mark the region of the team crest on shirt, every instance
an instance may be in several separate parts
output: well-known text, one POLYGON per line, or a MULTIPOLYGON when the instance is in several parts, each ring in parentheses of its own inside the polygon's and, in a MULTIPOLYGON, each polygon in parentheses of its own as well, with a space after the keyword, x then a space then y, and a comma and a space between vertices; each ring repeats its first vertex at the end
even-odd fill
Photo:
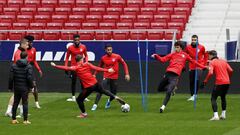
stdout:
POLYGON ((182 57, 185 58, 185 56, 186 55, 182 54, 182 57))
POLYGON ((111 60, 114 62, 117 60, 114 58, 111 60))
POLYGON ((81 47, 80 50, 81 53, 83 51, 81 47))

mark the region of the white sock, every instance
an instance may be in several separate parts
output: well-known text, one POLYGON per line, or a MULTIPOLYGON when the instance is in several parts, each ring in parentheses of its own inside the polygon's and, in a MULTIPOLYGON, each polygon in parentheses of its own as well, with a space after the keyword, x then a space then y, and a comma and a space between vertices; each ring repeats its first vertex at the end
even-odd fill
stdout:
POLYGON ((225 117, 226 115, 226 110, 223 110, 221 116, 225 117))
POLYGON ((12 105, 8 105, 6 113, 11 113, 12 112, 12 108, 13 106, 12 105))
POLYGON ((20 110, 20 115, 23 114, 23 105, 20 105, 18 106, 20 110))
POLYGON ((214 112, 214 117, 219 117, 218 114, 218 112, 214 112))
POLYGON ((160 108, 164 110, 165 109, 165 105, 161 105, 163 106, 160 108))
POLYGON ((92 105, 95 106, 97 106, 97 104, 92 105))
POLYGON ((74 96, 72 96, 72 99, 76 99, 76 97, 74 96))
POLYGON ((37 101, 34 103, 37 105, 39 105, 39 102, 37 101))

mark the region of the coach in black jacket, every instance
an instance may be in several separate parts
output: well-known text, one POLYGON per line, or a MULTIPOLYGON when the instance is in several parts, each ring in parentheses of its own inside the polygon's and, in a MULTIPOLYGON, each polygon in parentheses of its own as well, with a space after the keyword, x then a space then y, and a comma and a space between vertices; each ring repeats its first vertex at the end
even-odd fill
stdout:
POLYGON ((16 120, 16 113, 18 105, 21 99, 22 99, 23 108, 24 124, 30 124, 30 123, 27 118, 28 116, 28 96, 29 90, 33 88, 33 79, 32 75, 33 71, 32 67, 29 63, 28 65, 27 56, 27 52, 23 51, 20 55, 21 59, 16 62, 16 64, 13 64, 11 67, 10 71, 9 84, 9 88, 10 90, 14 90, 14 101, 12 111, 12 124, 20 123, 16 120))

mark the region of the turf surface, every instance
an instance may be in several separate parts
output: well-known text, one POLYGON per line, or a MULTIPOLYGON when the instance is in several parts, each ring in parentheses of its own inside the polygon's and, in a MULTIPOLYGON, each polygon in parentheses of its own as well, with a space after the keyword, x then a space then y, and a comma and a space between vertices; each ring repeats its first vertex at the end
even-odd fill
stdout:
MULTIPOLYGON (((148 108, 146 113, 141 106, 141 98, 140 94, 132 94, 120 93, 119 95, 123 97, 131 106, 131 111, 128 113, 122 113, 120 109, 120 105, 115 101, 112 102, 110 109, 106 110, 104 108, 107 98, 103 97, 99 104, 98 109, 94 112, 90 110, 92 106, 95 96, 93 93, 89 98, 91 102, 85 102, 86 109, 88 113, 88 118, 84 119, 76 118, 79 113, 76 103, 72 102, 66 102, 66 98, 71 94, 61 93, 40 93, 40 103, 42 107, 41 109, 35 109, 33 102, 33 97, 30 95, 29 114, 30 112, 29 120, 33 123, 30 125, 23 125, 22 123, 22 119, 18 119, 21 123, 16 125, 10 124, 11 119, 4 116, 7 105, 7 101, 10 95, 9 93, 0 93, 0 135, 75 135, 79 134, 84 135, 240 135, 240 112, 239 95, 228 95, 227 98, 227 119, 219 121, 208 121, 212 115, 212 112, 210 104, 210 94, 202 94, 198 96, 197 107, 195 110, 193 107, 193 102, 187 101, 188 95, 182 94, 178 94, 172 97, 164 113, 160 114, 159 110, 164 94, 152 94, 148 95, 148 108)), ((220 100, 218 100, 219 113, 221 111, 220 100)))

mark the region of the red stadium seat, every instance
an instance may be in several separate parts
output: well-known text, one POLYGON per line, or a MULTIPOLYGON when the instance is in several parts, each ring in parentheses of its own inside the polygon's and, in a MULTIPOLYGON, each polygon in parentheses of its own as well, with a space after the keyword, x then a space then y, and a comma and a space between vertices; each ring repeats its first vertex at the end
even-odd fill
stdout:
POLYGON ((103 21, 106 22, 114 22, 114 23, 119 21, 119 15, 103 15, 103 21))
POLYGON ((9 0, 7 1, 9 6, 21 7, 24 3, 24 1, 22 0, 9 0))
POLYGON ((123 11, 122 8, 118 7, 109 7, 107 8, 106 9, 106 13, 110 15, 118 15, 122 14, 123 11))
POLYGON ((74 22, 79 23, 85 21, 85 15, 69 15, 69 22, 74 22))
POLYGON ((113 39, 116 40, 128 40, 130 37, 130 33, 129 32, 121 31, 116 31, 114 32, 113 33, 113 39))
POLYGON ((93 29, 98 29, 98 23, 94 22, 85 22, 83 23, 82 24, 82 29, 90 29, 95 30, 93 29))
POLYGON ((25 7, 35 7, 35 8, 39 6, 41 3, 41 1, 39 0, 25 0, 25 7))
POLYGON ((14 23, 12 24, 13 26, 12 25, 13 30, 24 30, 29 28, 29 23, 14 23))
POLYGON ((54 8, 50 7, 41 7, 37 8, 37 14, 42 15, 50 15, 54 12, 54 8))
POLYGON ((4 14, 9 15, 15 15, 19 12, 19 8, 17 7, 3 7, 3 10, 4 14))
POLYGON ((0 32, 0 40, 7 40, 9 35, 9 33, 7 32, 0 32))
POLYGON ((137 15, 137 18, 138 22, 151 22, 153 19, 153 15, 137 15))
POLYGON ((142 32, 143 31, 139 32, 141 31, 134 31, 130 32, 130 39, 133 40, 146 40, 147 38, 147 32, 146 31, 142 32))
POLYGON ((27 23, 25 22, 29 23, 33 21, 33 16, 31 15, 17 15, 17 22, 24 22, 27 23))
POLYGON ((68 19, 68 15, 52 15, 52 22, 58 22, 63 23, 67 21, 68 19))
POLYGON ((141 7, 143 4, 143 0, 127 0, 127 6, 130 7, 141 7))
POLYGON ((12 24, 10 23, 0 23, 0 30, 8 30, 12 28, 12 24))
POLYGON ((139 13, 140 11, 138 7, 125 7, 124 10, 124 14, 129 15, 135 15, 139 13))
POLYGON ((185 28, 185 23, 181 22, 169 22, 168 24, 168 28, 171 29, 177 29, 181 31, 183 31, 185 28))
POLYGON ((67 7, 57 7, 59 8, 55 8, 55 14, 60 15, 67 15, 71 14, 71 8, 67 7))
POLYGON ((98 40, 111 40, 112 38, 112 32, 107 32, 101 31, 103 32, 95 32, 95 39, 98 40))
POLYGON ((89 22, 100 22, 102 19, 102 15, 86 15, 86 21, 89 22))
POLYGON ((85 15, 89 13, 88 7, 76 7, 72 9, 72 13, 75 15, 85 15))
POLYGON ((26 32, 9 32, 9 40, 18 40, 19 42, 19 39, 23 38, 26 34, 24 33, 26 32))
POLYGON ((111 29, 115 29, 116 27, 115 23, 107 23, 101 22, 103 23, 99 23, 99 29, 106 29, 110 30, 111 29))
POLYGON ((147 36, 148 40, 163 40, 164 36, 164 32, 157 32, 159 31, 153 32, 149 31, 147 36))
POLYGON ((152 15, 156 12, 156 8, 154 7, 142 7, 141 10, 141 14, 144 15, 152 15))
POLYGON ((49 7, 53 8, 57 7, 58 3, 58 0, 41 0, 42 2, 42 7, 49 7))
POLYGON ((174 8, 172 7, 158 7, 157 10, 158 15, 166 14, 169 15, 173 13, 174 12, 174 8))
POLYGON ((194 6, 194 2, 196 1, 193 0, 177 0, 177 6, 180 7, 188 7, 192 8, 194 6))
POLYGON ((86 32, 79 32, 80 38, 80 40, 93 40, 94 38, 94 32, 90 32, 84 31, 86 32))
POLYGON ((16 18, 15 19, 15 15, 0 15, 0 18, 1 22, 10 22, 10 23, 14 22, 16 18))
POLYGON ((175 7, 177 3, 177 0, 161 0, 161 5, 165 7, 175 7))
POLYGON ((43 38, 43 32, 29 32, 25 33, 28 35, 32 35, 33 36, 35 40, 42 40, 43 38))
POLYGON ((41 22, 46 23, 51 21, 50 15, 35 15, 34 17, 34 21, 37 22, 41 22))
POLYGON ((59 40, 60 38, 60 32, 43 32, 43 36, 44 40, 59 40))
POLYGON ((46 23, 30 23, 30 29, 32 30, 33 29, 34 30, 45 29, 46 25, 46 23))
POLYGON ((169 21, 170 21, 170 16, 168 15, 154 15, 154 21, 157 22, 165 22, 165 23, 169 21))
POLYGON ((133 24, 134 29, 148 29, 150 27, 148 22, 137 22, 133 23, 134 25, 133 24))
POLYGON ((167 23, 165 22, 153 22, 151 23, 150 24, 150 28, 153 29, 167 29, 167 23))
POLYGON ((68 29, 75 30, 81 29, 81 23, 67 22, 68 23, 64 23, 64 29, 68 29))
POLYGON ((58 30, 63 28, 63 24, 61 23, 47 23, 46 28, 47 29, 49 29, 54 30, 52 29, 58 30))
POLYGON ((147 7, 159 7, 160 3, 160 0, 144 0, 144 6, 147 7))
POLYGON ((171 21, 174 22, 180 22, 187 23, 188 20, 187 15, 171 15, 171 21))
POLYGON ((92 6, 92 0, 76 0, 76 6, 79 7, 88 7, 92 6))
POLYGON ((36 8, 34 7, 24 7, 20 9, 21 14, 24 15, 34 15, 36 12, 36 8))
MULTIPOLYGON (((173 32, 165 32, 164 39, 167 40, 172 40, 173 38, 173 34, 174 36, 173 32)), ((177 40, 181 39, 182 36, 179 31, 178 31, 176 35, 176 38, 177 40)))
POLYGON ((0 0, 0 7, 7 6, 7 0, 0 0))
POLYGON ((120 21, 123 22, 134 22, 136 19, 136 15, 120 15, 120 21))
POLYGON ((110 5, 112 7, 121 7, 122 8, 126 6, 126 0, 110 0, 109 6, 110 5))
POLYGON ((103 7, 90 7, 89 9, 89 13, 93 15, 101 15, 105 14, 105 8, 103 7))
POLYGON ((133 28, 133 24, 130 22, 120 22, 116 24, 116 28, 119 29, 132 29, 133 28))
POLYGON ((60 7, 66 7, 71 8, 75 6, 75 0, 59 0, 59 4, 58 2, 59 6, 60 7))
POLYGON ((107 7, 109 4, 109 0, 93 0, 93 5, 97 7, 107 7))
POLYGON ((187 15, 188 17, 191 13, 191 8, 187 7, 175 7, 174 10, 174 14, 177 14, 182 13, 187 15))
POLYGON ((60 39, 63 40, 73 40, 73 35, 78 33, 76 32, 61 32, 61 35, 60 39))

